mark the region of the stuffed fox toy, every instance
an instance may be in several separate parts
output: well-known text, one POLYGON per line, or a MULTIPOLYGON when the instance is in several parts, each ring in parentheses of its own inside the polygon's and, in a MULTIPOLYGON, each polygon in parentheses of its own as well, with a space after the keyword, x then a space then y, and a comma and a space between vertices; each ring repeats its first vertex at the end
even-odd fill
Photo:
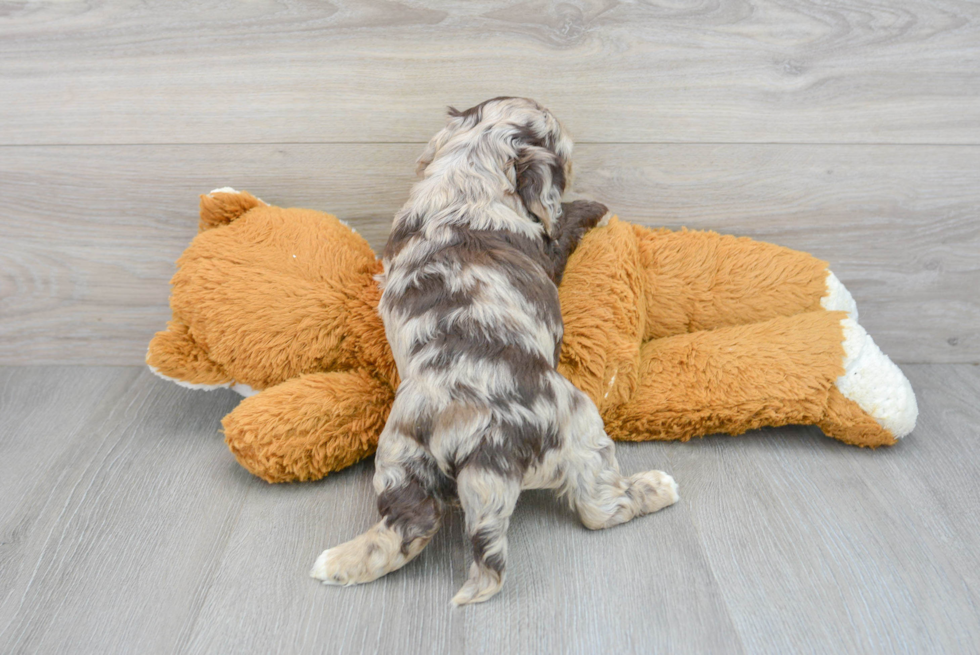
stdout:
MULTIPOLYGON (((683 440, 715 433, 735 435, 764 426, 811 424, 840 441, 859 446, 891 445, 914 429, 918 409, 910 383, 859 324, 854 299, 822 261, 804 253, 753 240, 699 231, 652 229, 613 219, 588 233, 569 260, 559 292, 565 328, 559 371, 594 400, 603 415, 607 433, 616 440, 683 440)), ((222 421, 227 444, 243 467, 269 482, 315 480, 373 454, 399 382, 377 307, 381 295, 374 278, 382 266, 366 241, 332 215, 310 210, 271 207, 248 193, 225 188, 201 197, 200 232, 178 261, 171 297, 172 321, 151 340, 146 360, 153 372, 186 387, 199 389, 232 388, 248 397, 222 421)))

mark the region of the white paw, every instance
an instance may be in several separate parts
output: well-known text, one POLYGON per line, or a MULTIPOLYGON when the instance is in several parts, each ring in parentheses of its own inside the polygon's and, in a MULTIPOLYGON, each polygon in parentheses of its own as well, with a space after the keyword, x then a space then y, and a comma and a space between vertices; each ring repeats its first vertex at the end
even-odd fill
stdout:
POLYGON ((843 395, 856 403, 896 438, 902 438, 914 429, 918 413, 916 399, 910 383, 898 367, 880 349, 864 329, 852 319, 848 318, 841 321, 844 338, 843 344, 845 352, 844 365, 845 373, 834 382, 843 395))
POLYGON ((669 496, 672 503, 676 503, 680 499, 679 494, 679 490, 678 485, 673 477, 667 474, 663 474, 669 486, 669 496))
POLYGON ((310 577, 317 579, 325 584, 332 585, 343 585, 352 584, 343 573, 338 565, 335 549, 327 549, 322 552, 316 560, 313 567, 310 571, 310 577))
POLYGON ((856 321, 859 319, 856 303, 850 293, 846 288, 839 280, 832 271, 828 270, 825 283, 826 285, 827 293, 821 300, 820 304, 825 310, 832 311, 844 311, 848 313, 850 318, 856 321))
POLYGON ((679 500, 679 488, 674 478, 670 475, 662 471, 656 470, 645 472, 642 476, 656 486, 669 500, 671 505, 679 500))
POLYGON ((644 493, 644 503, 642 507, 642 514, 654 512, 673 504, 679 500, 678 486, 673 477, 663 471, 651 470, 631 476, 630 481, 632 489, 644 493))
POLYGON ((498 593, 502 587, 504 580, 504 574, 480 567, 474 563, 471 567, 468 579, 450 602, 455 606, 484 602, 498 593))
POLYGON ((608 225, 610 220, 613 215, 612 212, 607 211, 600 220, 597 224, 597 227, 604 227, 608 225))

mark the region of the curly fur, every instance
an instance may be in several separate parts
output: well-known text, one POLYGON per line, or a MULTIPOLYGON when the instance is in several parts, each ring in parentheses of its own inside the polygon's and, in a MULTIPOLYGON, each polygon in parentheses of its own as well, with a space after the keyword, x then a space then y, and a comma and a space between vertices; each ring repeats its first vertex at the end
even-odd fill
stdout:
POLYGON ((322 553, 311 575, 331 584, 365 583, 403 566, 420 552, 439 528, 447 505, 458 500, 464 511, 474 559, 469 578, 452 601, 457 604, 485 601, 500 590, 506 568, 508 523, 522 488, 552 488, 565 496, 588 528, 607 528, 676 502, 676 486, 670 476, 658 471, 622 477, 599 412, 592 400, 556 371, 563 330, 557 287, 567 259, 583 234, 607 214, 604 205, 583 201, 562 207, 561 200, 570 172, 571 141, 550 111, 524 98, 495 98, 463 112, 450 109, 447 126, 432 139, 418 161, 421 178, 395 220, 384 255, 380 312, 402 382, 378 444, 375 481, 382 521, 357 539, 322 553))

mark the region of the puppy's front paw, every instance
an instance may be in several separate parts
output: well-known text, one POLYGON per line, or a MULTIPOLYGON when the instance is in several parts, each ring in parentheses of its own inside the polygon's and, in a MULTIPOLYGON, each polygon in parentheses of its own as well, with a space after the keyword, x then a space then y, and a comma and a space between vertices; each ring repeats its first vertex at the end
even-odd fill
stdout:
POLYGON ((562 204, 564 224, 568 230, 573 228, 586 231, 598 225, 604 225, 608 223, 611 214, 606 206, 601 203, 589 200, 582 199, 562 204))

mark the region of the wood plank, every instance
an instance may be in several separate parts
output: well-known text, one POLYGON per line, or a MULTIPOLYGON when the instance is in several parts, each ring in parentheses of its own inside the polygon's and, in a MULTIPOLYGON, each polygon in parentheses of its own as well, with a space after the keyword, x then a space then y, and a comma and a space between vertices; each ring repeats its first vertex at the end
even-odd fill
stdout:
MULTIPOLYGON (((106 398, 116 398, 140 375, 136 369, 78 367, 70 368, 31 367, 27 368, 1 367, 0 372, 0 519, 0 634, 9 627, 7 622, 34 564, 27 550, 50 526, 43 515, 51 499, 50 490, 37 488, 40 480, 51 486, 53 477, 56 484, 66 477, 67 470, 53 470, 56 464, 72 446, 93 438, 81 430, 93 415, 105 410, 106 398)), ((0 649, 4 642, 0 636, 0 649)))
MULTIPOLYGON (((563 652, 624 652, 642 645, 676 647, 678 652, 739 651, 739 643, 709 572, 689 518, 679 507, 614 531, 591 533, 547 493, 528 494, 512 523, 512 578, 496 604, 459 611, 447 602, 465 578, 467 550, 458 513, 416 563, 374 584, 352 589, 324 588, 305 575, 319 549, 355 535, 377 519, 369 461, 315 484, 270 486, 241 472, 212 436, 219 415, 235 402, 227 393, 188 392, 131 369, 116 369, 119 388, 109 391, 94 418, 77 427, 84 440, 72 440, 20 503, 0 495, 0 511, 14 505, 10 523, 26 526, 4 570, 20 572, 9 580, 10 604, 0 607, 0 649, 11 652, 66 649, 106 652, 213 652, 217 648, 239 652, 320 652, 327 642, 339 652, 540 652, 553 647, 563 652), (647 549, 664 555, 635 564, 635 552, 647 549), (55 487, 48 478, 56 472, 61 478, 55 487)), ((648 444, 649 448, 624 454, 623 466, 630 470, 657 465, 669 469, 664 444, 648 444)), ((79 369, 48 368, 47 382, 66 380, 55 397, 71 394, 79 369)), ((8 367, 7 378, 25 383, 3 386, 4 409, 15 400, 9 389, 33 390, 30 377, 8 367)), ((43 436, 27 430, 23 438, 44 443, 43 436)), ((34 412, 52 409, 35 403, 34 412)))
POLYGON ((193 633, 189 635, 185 650, 190 653, 216 652, 309 653, 328 651, 339 653, 439 653, 460 652, 462 643, 462 614, 450 612, 449 599, 465 578, 461 528, 458 521, 446 527, 414 564, 373 584, 350 588, 324 587, 307 574, 320 551, 354 537, 378 520, 375 495, 372 486, 373 460, 357 465, 314 484, 269 485, 257 479, 245 482, 252 489, 218 569, 212 589, 205 599, 193 633))
POLYGON ((194 393, 156 378, 144 369, 122 368, 93 370, 55 367, 31 370, 5 369, 1 414, 16 413, 23 402, 37 420, 22 421, 15 434, 4 435, 0 451, 4 469, 23 466, 30 475, 20 474, 15 492, 0 494, 0 553, 0 651, 7 653, 54 652, 175 652, 185 633, 189 635, 217 563, 248 491, 249 476, 234 463, 217 432, 219 418, 239 401, 231 392, 194 393), (79 404, 91 403, 90 413, 76 411, 79 404))
POLYGON ((605 201, 623 217, 642 224, 703 229, 746 236, 809 252, 826 261, 857 300, 861 321, 884 351, 898 362, 980 362, 980 298, 974 290, 980 286, 980 223, 977 219, 977 175, 980 153, 976 148, 871 146, 631 146, 585 146, 577 160, 585 172, 577 179, 580 189, 605 201))
POLYGON ((25 493, 0 495, 0 652, 382 652, 425 653, 646 652, 918 652, 975 653, 980 645, 980 493, 975 483, 980 459, 980 366, 911 364, 907 370, 920 399, 920 426, 898 446, 871 451, 849 447, 806 429, 789 428, 679 443, 620 444, 616 452, 626 472, 659 466, 677 476, 683 499, 672 508, 609 531, 588 532, 546 492, 525 493, 512 524, 510 578, 499 596, 485 604, 454 611, 447 601, 463 581, 468 555, 456 513, 417 562, 375 583, 355 588, 326 588, 307 578, 306 569, 320 549, 356 534, 376 519, 369 461, 314 484, 267 485, 240 470, 214 433, 219 417, 237 402, 229 392, 189 392, 132 368, 0 368, 0 432, 0 474, 41 458, 29 476, 17 481, 25 493))
MULTIPOLYGON (((10 510, 31 492, 34 480, 45 473, 52 466, 52 461, 78 437, 78 430, 102 405, 106 396, 116 396, 131 384, 139 373, 134 369, 122 371, 116 368, 66 368, 55 370, 43 367, 15 368, 0 366, 0 495, 5 501, 0 507, 0 524, 4 525, 10 522, 3 512, 10 510), (28 436, 36 433, 45 435, 44 439, 33 439, 28 436)), ((11 570, 7 567, 0 567, 0 590, 8 588, 3 577, 11 570)), ((13 543, 15 535, 0 539, 5 545, 13 543)))
MULTIPOLYGON (((510 551, 514 563, 508 585, 513 588, 502 590, 502 602, 485 604, 466 614, 467 651, 474 653, 663 653, 737 653, 746 652, 706 557, 702 539, 681 486, 681 501, 675 506, 610 530, 592 532, 584 529, 575 516, 546 492, 526 493, 511 530, 510 551)), ((642 447, 617 445, 617 456, 624 473, 658 469, 674 473, 673 456, 676 444, 643 443, 642 447)))
MULTIPOLYGON (((325 643, 335 652, 462 653, 741 652, 739 640, 705 562, 702 547, 686 510, 680 506, 610 531, 590 532, 551 493, 535 492, 523 495, 510 527, 509 576, 502 592, 490 602, 460 610, 448 602, 465 580, 469 547, 464 538, 461 515, 455 513, 418 560, 373 584, 348 588, 325 587, 307 578, 307 570, 321 550, 356 536, 378 520, 372 485, 373 465, 369 461, 313 485, 263 486, 250 494, 189 644, 189 652, 322 652, 325 643)), ((624 471, 670 467, 664 444, 648 444, 623 454, 624 471)))
MULTIPOLYGON (((247 189, 274 204, 328 209, 350 223, 378 249, 383 245, 392 215, 406 198, 419 145, 332 145, 92 146, 0 148, 0 235, 0 363, 141 364, 149 338, 169 317, 167 284, 176 259, 196 232, 197 194, 225 184, 247 189)), ((899 362, 980 362, 980 224, 974 215, 980 199, 975 173, 980 167, 980 146, 627 145, 582 145, 576 150, 576 187, 606 202, 625 219, 648 225, 686 226, 748 236, 811 252, 827 261, 856 297, 864 324, 886 352, 899 362)))
POLYGON ((816 429, 792 428, 759 432, 737 438, 709 438, 698 444, 677 447, 671 454, 684 496, 738 632, 748 652, 769 653, 806 652, 926 652, 971 653, 980 649, 980 532, 976 509, 980 504, 976 480, 980 449, 980 367, 917 365, 906 368, 919 396, 920 420, 915 432, 893 448, 859 450, 821 436, 816 429))
POLYGON ((8 3, 0 30, 0 144, 137 143, 420 142, 440 127, 445 104, 469 105, 500 94, 531 95, 551 107, 583 142, 798 142, 980 143, 980 6, 949 0, 908 0, 899 6, 838 0, 722 3, 611 3, 589 0, 560 3, 482 0, 464 3, 339 0, 329 4, 262 1, 243 5, 229 1, 175 7, 172 3, 115 2, 94 5, 79 1, 8 3))

